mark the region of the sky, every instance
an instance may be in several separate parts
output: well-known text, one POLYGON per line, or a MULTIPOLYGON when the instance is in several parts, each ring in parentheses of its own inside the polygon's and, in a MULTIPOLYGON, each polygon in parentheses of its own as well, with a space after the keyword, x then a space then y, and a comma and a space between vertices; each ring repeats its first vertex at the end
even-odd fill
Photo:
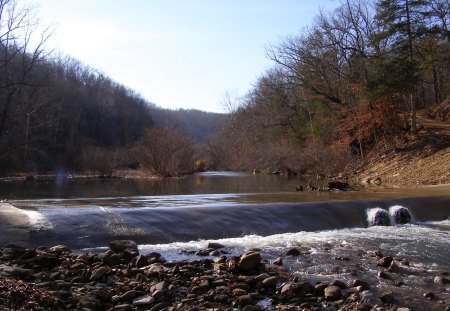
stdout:
POLYGON ((281 42, 285 37, 299 34, 305 26, 310 26, 319 9, 331 10, 340 4, 337 0, 128 0, 23 0, 28 4, 35 6, 42 25, 51 25, 55 30, 46 47, 75 58, 139 93, 147 100, 163 108, 176 109, 197 109, 212 112, 226 112, 224 100, 227 93, 233 96, 241 96, 248 92, 260 76, 274 64, 266 56, 266 49, 281 42))

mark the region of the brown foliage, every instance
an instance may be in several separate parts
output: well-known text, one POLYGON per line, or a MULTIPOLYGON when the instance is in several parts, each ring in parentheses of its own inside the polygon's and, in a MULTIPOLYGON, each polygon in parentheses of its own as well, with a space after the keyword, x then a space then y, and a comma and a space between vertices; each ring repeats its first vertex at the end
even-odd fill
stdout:
POLYGON ((194 152, 191 140, 175 131, 175 129, 171 127, 165 127, 163 128, 151 128, 146 131, 143 138, 140 143, 137 154, 139 154, 138 160, 141 164, 143 168, 158 176, 171 177, 180 176, 184 174, 191 173, 194 165, 193 160, 193 154, 194 152))
POLYGON ((357 107, 353 109, 345 108, 341 110, 341 120, 338 127, 339 136, 340 138, 338 144, 349 146, 352 142, 356 142, 365 148, 371 146, 378 141, 390 137, 394 136, 400 132, 404 123, 400 113, 399 96, 393 95, 370 103, 366 105, 357 107))

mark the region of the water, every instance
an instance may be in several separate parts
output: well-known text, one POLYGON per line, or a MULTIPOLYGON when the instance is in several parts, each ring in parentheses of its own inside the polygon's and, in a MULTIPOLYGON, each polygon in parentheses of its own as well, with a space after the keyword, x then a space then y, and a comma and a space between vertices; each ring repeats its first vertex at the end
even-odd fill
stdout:
POLYGON ((9 185, 0 189, 0 198, 7 198, 12 205, 2 209, 29 223, 30 229, 10 225, 0 211, 3 232, 0 242, 14 242, 26 245, 46 245, 65 244, 73 249, 98 252, 104 250, 111 239, 133 239, 139 244, 141 253, 160 252, 167 260, 199 259, 180 250, 194 251, 205 249, 209 241, 216 241, 225 245, 229 255, 238 255, 252 248, 260 248, 264 258, 270 261, 280 257, 289 248, 298 247, 305 252, 300 257, 283 257, 285 268, 302 278, 314 281, 341 279, 349 281, 356 277, 368 280, 373 287, 370 299, 376 299, 378 293, 387 289, 394 291, 397 300, 418 310, 443 310, 442 304, 450 304, 449 287, 434 282, 434 278, 444 272, 450 272, 450 196, 447 192, 434 189, 408 190, 381 190, 365 192, 296 192, 294 188, 300 184, 305 186, 308 180, 298 177, 215 172, 168 180, 120 181, 89 181, 82 183, 65 180, 57 184, 49 182, 43 184, 9 185), (392 275, 394 280, 381 279, 376 275, 380 269, 373 254, 378 251, 396 257, 402 270, 392 275), (375 226, 375 215, 381 211, 388 216, 388 226, 375 226), (432 291, 439 297, 432 301, 423 301, 423 291, 432 291), (403 207, 410 216, 398 216, 403 207), (400 287, 394 285, 398 281, 405 283, 400 287), (409 266, 400 263, 409 261, 409 266))

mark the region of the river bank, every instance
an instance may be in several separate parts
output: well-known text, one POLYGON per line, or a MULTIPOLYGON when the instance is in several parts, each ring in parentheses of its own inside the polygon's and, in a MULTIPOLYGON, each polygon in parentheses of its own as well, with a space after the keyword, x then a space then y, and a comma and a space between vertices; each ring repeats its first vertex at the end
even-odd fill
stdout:
MULTIPOLYGON (((352 262, 352 280, 334 278, 331 274, 327 280, 319 281, 291 273, 284 266, 283 262, 307 255, 308 249, 298 247, 285 250, 278 259, 269 261, 262 257, 258 248, 237 256, 229 254, 225 245, 213 242, 206 245, 202 255, 199 251, 188 260, 168 261, 155 251, 140 255, 137 245, 131 241, 114 241, 109 244, 109 249, 101 253, 74 253, 66 247, 61 245, 49 248, 40 247, 27 249, 11 245, 0 248, 0 309, 5 310, 82 310, 258 310, 403 310, 443 310, 450 310, 450 297, 444 292, 450 281, 448 272, 423 269, 419 271, 413 268, 413 264, 403 259, 383 254, 381 250, 375 251, 360 251, 360 257, 368 259, 377 273, 374 277, 382 282, 392 283, 398 290, 384 290, 372 285, 373 281, 360 276, 364 272, 358 260, 351 253, 345 258, 335 258, 336 264, 352 262), (408 287, 408 275, 418 275, 435 283, 442 292, 423 291, 420 297, 408 302, 411 297, 403 288, 408 287)), ((331 250, 335 245, 323 245, 331 250)))

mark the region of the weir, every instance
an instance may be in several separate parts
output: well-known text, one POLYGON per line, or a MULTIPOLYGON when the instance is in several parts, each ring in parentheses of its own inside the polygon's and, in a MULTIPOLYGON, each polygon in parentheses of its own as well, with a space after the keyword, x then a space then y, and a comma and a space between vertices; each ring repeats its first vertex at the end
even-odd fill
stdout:
POLYGON ((137 198, 120 198, 119 207, 106 207, 103 199, 79 200, 70 199, 70 205, 65 205, 65 200, 49 201, 41 200, 32 204, 28 201, 16 201, 11 203, 16 207, 9 206, 9 216, 15 215, 15 219, 21 219, 21 227, 17 228, 5 218, 0 216, 1 228, 10 227, 23 233, 19 240, 12 236, 3 235, 0 240, 4 244, 12 241, 25 246, 37 245, 48 246, 64 244, 71 248, 95 247, 105 245, 113 239, 131 239, 140 244, 168 243, 178 241, 193 241, 201 239, 216 239, 245 236, 251 234, 266 236, 280 233, 297 232, 310 232, 348 228, 365 228, 371 225, 367 217, 367 211, 376 207, 388 211, 392 207, 392 212, 399 211, 393 206, 400 205, 406 207, 420 222, 446 220, 450 214, 450 196, 436 196, 381 200, 353 201, 334 201, 287 203, 245 204, 227 202, 203 205, 192 204, 166 208, 159 203, 156 208, 141 198, 139 207, 131 207, 137 198), (28 223, 24 226, 24 219, 28 219, 28 223))

